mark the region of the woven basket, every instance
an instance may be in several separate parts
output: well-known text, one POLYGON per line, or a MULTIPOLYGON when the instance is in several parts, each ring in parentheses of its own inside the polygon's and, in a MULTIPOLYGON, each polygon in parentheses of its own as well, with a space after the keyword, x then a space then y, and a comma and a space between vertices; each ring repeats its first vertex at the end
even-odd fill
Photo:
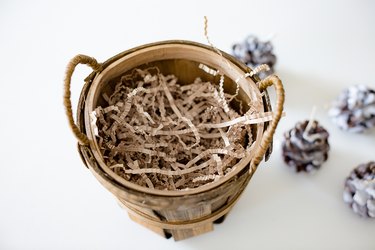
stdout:
POLYGON ((131 219, 167 238, 172 236, 177 241, 213 230, 213 223, 221 222, 233 206, 245 188, 263 157, 267 159, 272 149, 272 137, 282 114, 284 98, 284 92, 281 82, 278 77, 272 76, 260 81, 256 75, 246 74, 252 72, 249 68, 231 56, 223 52, 221 56, 208 46, 192 42, 191 41, 167 41, 150 44, 131 49, 113 57, 101 64, 91 57, 79 55, 72 59, 68 66, 65 82, 65 90, 64 103, 70 125, 79 142, 78 149, 83 161, 102 185, 115 195, 119 202, 128 212, 131 219), (157 66, 162 74, 173 74, 177 76, 180 83, 191 83, 198 76, 204 81, 218 82, 219 78, 205 72, 198 67, 200 62, 225 74, 225 91, 230 91, 236 88, 237 79, 241 89, 239 99, 248 104, 250 100, 261 103, 259 113, 270 111, 271 109, 266 88, 272 85, 276 88, 277 100, 273 118, 271 122, 261 123, 252 125, 255 150, 247 157, 242 159, 236 164, 236 168, 222 179, 194 189, 179 191, 169 191, 146 188, 127 181, 113 173, 104 162, 96 142, 89 114, 98 106, 104 103, 101 94, 113 92, 113 87, 119 77, 131 71, 135 68, 145 68, 153 66, 157 66), (78 103, 77 122, 73 121, 70 97, 70 85, 73 72, 77 64, 87 64, 93 69, 92 73, 87 77, 78 103))

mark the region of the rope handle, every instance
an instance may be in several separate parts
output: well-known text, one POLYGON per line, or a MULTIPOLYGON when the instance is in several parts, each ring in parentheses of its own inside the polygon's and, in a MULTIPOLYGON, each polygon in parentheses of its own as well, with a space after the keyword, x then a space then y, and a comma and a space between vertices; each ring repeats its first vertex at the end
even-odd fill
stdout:
POLYGON ((78 64, 85 64, 91 67, 95 72, 99 72, 101 70, 102 66, 95 58, 79 54, 81 55, 76 55, 73 59, 72 58, 67 66, 64 82, 64 104, 66 113, 69 123, 70 127, 78 141, 82 145, 89 145, 89 140, 85 134, 81 132, 77 125, 75 123, 73 116, 71 100, 71 93, 70 89, 72 76, 75 69, 78 64))
POLYGON ((272 75, 258 82, 260 91, 262 91, 271 86, 274 86, 276 93, 276 104, 274 113, 273 118, 263 136, 263 138, 259 146, 259 147, 255 153, 250 165, 250 174, 253 174, 258 166, 267 150, 268 147, 271 142, 277 126, 279 121, 282 116, 284 104, 285 96, 285 92, 281 81, 276 75, 272 75))

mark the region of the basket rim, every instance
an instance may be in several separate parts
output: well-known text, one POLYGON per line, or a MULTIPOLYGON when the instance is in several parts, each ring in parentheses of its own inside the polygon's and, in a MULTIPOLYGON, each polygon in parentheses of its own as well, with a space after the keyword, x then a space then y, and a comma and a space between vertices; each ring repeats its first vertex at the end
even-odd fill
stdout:
MULTIPOLYGON (((235 165, 233 170, 218 181, 203 185, 196 188, 179 190, 169 190, 151 189, 126 180, 122 177, 114 173, 104 162, 96 141, 91 124, 89 114, 93 110, 90 106, 93 102, 95 94, 102 79, 110 70, 129 59, 156 49, 167 49, 175 46, 179 47, 183 46, 186 49, 198 49, 209 54, 218 60, 224 60, 221 56, 209 46, 195 42, 182 40, 167 40, 143 45, 125 51, 108 59, 103 65, 103 70, 98 73, 93 73, 89 76, 92 80, 86 95, 85 100, 83 113, 84 117, 84 124, 85 130, 90 142, 89 147, 99 166, 95 171, 100 170, 111 177, 115 181, 119 184, 138 192, 161 196, 182 196, 202 193, 218 187, 236 177, 243 169, 247 168, 253 155, 249 155, 242 159, 235 165)), ((231 65, 235 69, 243 74, 252 70, 241 62, 229 54, 222 52, 223 56, 231 65)), ((263 122, 257 125, 257 136, 256 140, 253 144, 254 148, 258 147, 265 128, 263 122)), ((253 85, 252 89, 257 91, 257 95, 262 96, 256 85, 258 79, 256 75, 243 80, 248 84, 253 85)), ((263 109, 259 111, 265 111, 265 107, 263 98, 258 98, 263 109)), ((155 58, 154 62, 161 59, 155 58)), ((245 174, 249 171, 244 171, 245 174)), ((192 60, 185 58, 183 59, 192 60)), ((227 72, 225 72, 228 77, 227 72)))

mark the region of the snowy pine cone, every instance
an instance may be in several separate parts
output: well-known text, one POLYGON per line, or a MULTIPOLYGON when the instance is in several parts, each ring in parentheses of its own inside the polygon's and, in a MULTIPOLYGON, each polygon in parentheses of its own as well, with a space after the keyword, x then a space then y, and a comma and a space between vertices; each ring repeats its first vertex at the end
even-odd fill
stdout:
POLYGON ((271 69, 267 72, 263 72, 259 73, 259 77, 263 79, 263 78, 274 73, 273 65, 274 66, 276 62, 276 57, 273 53, 273 47, 270 41, 262 42, 264 41, 259 41, 257 37, 250 35, 241 43, 234 44, 232 47, 232 52, 235 57, 243 62, 253 69, 258 66, 262 64, 267 64, 271 69))
POLYGON ((371 162, 360 165, 353 170, 347 178, 345 182, 345 186, 343 196, 344 201, 349 204, 353 211, 363 217, 368 217, 375 218, 375 162, 371 162))
POLYGON ((297 123, 296 126, 284 134, 284 139, 282 147, 283 158, 285 162, 297 172, 303 171, 308 172, 319 169, 322 164, 327 160, 330 147, 328 141, 329 133, 316 121, 311 122, 307 121, 297 123))
POLYGON ((346 130, 352 132, 362 132, 370 128, 375 127, 375 90, 369 88, 363 85, 356 85, 348 88, 343 91, 338 97, 333 104, 329 112, 329 115, 332 119, 341 129, 346 130))

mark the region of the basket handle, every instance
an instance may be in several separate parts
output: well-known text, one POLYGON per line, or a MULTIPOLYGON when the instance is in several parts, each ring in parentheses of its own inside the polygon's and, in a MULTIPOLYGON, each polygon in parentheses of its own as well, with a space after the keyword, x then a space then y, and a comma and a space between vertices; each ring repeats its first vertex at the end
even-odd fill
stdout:
POLYGON ((284 104, 285 95, 283 86, 281 81, 276 75, 272 75, 262 80, 258 83, 260 91, 262 91, 271 86, 274 86, 276 93, 276 104, 274 113, 273 118, 263 136, 263 138, 260 143, 259 147, 255 153, 250 165, 250 174, 253 174, 258 166, 267 150, 268 147, 271 142, 277 126, 279 121, 282 116, 284 104))
POLYGON ((71 59, 67 67, 64 82, 64 104, 66 113, 69 123, 70 127, 78 141, 82 145, 89 145, 89 140, 85 134, 80 131, 73 118, 72 106, 71 101, 71 93, 70 89, 71 83, 71 79, 76 66, 79 64, 85 64, 91 67, 95 72, 99 72, 101 70, 102 66, 95 58, 80 54, 71 59))

